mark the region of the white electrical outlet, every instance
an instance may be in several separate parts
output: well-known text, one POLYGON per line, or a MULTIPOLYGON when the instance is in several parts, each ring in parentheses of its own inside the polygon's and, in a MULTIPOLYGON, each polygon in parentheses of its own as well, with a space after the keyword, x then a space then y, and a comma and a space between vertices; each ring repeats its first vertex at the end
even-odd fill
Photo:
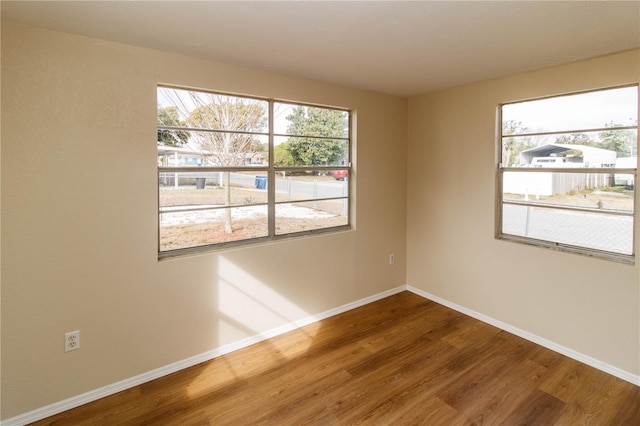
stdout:
POLYGON ((389 265, 394 265, 395 261, 395 256, 393 253, 389 255, 389 265))
POLYGON ((80 332, 81 331, 78 330, 74 331, 65 333, 65 352, 67 352, 79 349, 80 345, 80 332))

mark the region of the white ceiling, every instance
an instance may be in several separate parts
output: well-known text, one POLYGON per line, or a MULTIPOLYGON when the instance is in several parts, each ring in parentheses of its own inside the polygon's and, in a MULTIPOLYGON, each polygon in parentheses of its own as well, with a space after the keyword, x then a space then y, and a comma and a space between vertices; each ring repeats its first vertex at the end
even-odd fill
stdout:
POLYGON ((2 19, 108 40, 174 52, 365 89, 405 96, 420 94, 438 89, 640 47, 640 2, 584 1, 555 2, 551 1, 526 2, 482 1, 465 2, 409 1, 274 2, 216 1, 82 1, 62 2, 2 1, 2 19))

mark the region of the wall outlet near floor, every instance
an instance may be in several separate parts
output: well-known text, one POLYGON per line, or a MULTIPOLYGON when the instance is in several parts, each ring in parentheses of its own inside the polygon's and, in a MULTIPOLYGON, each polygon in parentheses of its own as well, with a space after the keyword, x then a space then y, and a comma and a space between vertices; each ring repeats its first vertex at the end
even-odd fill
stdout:
POLYGON ((81 331, 78 330, 74 331, 65 333, 65 352, 76 350, 80 348, 80 332, 81 331))
POLYGON ((395 256, 392 252, 389 256, 389 265, 394 265, 395 263, 395 256))

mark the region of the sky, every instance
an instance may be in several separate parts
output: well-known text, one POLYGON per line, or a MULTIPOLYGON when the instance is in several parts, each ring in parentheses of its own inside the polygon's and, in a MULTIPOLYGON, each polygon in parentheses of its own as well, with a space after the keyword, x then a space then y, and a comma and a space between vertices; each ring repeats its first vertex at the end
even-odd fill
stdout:
POLYGON ((517 103, 507 104, 502 107, 502 121, 513 120, 521 122, 532 132, 570 130, 579 130, 603 128, 608 123, 612 122, 625 125, 636 125, 638 117, 638 86, 634 86, 600 91, 517 103))

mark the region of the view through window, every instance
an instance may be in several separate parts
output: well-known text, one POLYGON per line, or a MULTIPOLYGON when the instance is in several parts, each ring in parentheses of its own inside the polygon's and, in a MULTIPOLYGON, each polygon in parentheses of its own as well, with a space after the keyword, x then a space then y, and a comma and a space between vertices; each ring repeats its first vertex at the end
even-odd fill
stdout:
POLYGON ((501 120, 499 182, 498 237, 628 262, 634 262, 634 205, 637 171, 638 125, 638 86, 631 86, 501 105, 501 120))
POLYGON ((305 234, 317 231, 349 228, 351 156, 351 114, 347 110, 169 87, 157 87, 159 209, 159 254, 168 254, 210 246, 218 246, 282 236, 305 234))

